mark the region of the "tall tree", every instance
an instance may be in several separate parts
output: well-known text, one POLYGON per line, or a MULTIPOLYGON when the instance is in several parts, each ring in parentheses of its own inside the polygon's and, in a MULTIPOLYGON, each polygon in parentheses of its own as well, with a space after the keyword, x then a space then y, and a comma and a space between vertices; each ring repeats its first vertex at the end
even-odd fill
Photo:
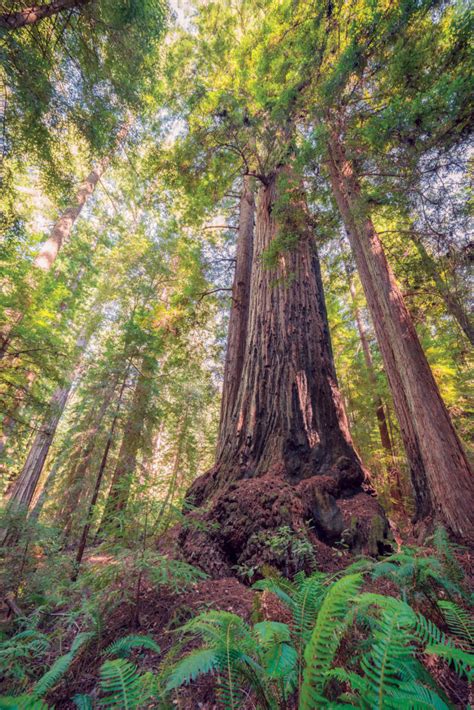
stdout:
POLYGON ((253 252, 254 223, 255 204, 251 181, 248 176, 244 176, 240 201, 238 233, 236 247, 234 279, 233 279, 231 307, 229 320, 220 421, 220 431, 217 447, 219 453, 225 441, 225 433, 229 427, 242 376, 247 341, 250 295, 250 288, 253 252))
POLYGON ((474 516, 470 502, 474 494, 474 483, 467 458, 452 423, 420 343, 410 315, 387 259, 366 205, 357 173, 341 141, 341 130, 332 129, 328 167, 332 186, 351 245, 376 332, 408 457, 416 496, 418 517, 427 517, 434 513, 441 517, 453 532, 466 539, 474 539, 474 516))

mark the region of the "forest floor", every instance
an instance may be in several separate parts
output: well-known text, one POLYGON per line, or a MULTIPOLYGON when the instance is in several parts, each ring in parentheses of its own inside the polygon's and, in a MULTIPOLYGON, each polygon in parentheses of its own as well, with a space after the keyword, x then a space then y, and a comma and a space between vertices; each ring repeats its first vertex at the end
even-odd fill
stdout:
MULTIPOLYGON (((67 710, 77 707, 71 699, 77 694, 87 693, 94 697, 97 691, 102 654, 105 648, 118 639, 132 633, 145 634, 155 640, 160 646, 160 654, 148 651, 134 651, 130 659, 137 663, 142 671, 155 671, 164 664, 172 665, 182 653, 193 648, 193 641, 174 651, 180 627, 199 613, 210 610, 223 610, 236 614, 248 623, 265 620, 289 623, 289 611, 275 595, 268 591, 256 591, 236 577, 198 581, 182 592, 163 587, 157 588, 145 575, 138 597, 125 599, 109 612, 105 611, 101 634, 84 648, 74 661, 65 677, 48 697, 48 701, 58 710, 67 710)), ((219 710, 215 689, 215 676, 207 674, 177 691, 172 706, 184 710, 219 710)), ((432 656, 422 660, 431 674, 450 699, 454 708, 466 708, 470 700, 468 684, 457 676, 451 668, 437 657, 432 656)), ((382 577, 375 580, 366 578, 362 591, 400 597, 400 589, 391 580, 382 577)), ((456 559, 465 571, 465 588, 474 589, 474 556, 464 549, 456 553, 456 559)), ((353 652, 358 631, 354 629, 343 641, 337 654, 337 664, 344 667, 353 652)), ((98 562, 107 565, 113 561, 110 556, 101 556, 91 549, 85 561, 85 569, 97 567, 98 562)), ((439 625, 443 624, 439 614, 426 603, 420 601, 418 610, 439 625)), ((331 574, 353 560, 345 556, 339 557, 335 550, 329 567, 331 574)), ((258 706, 250 695, 241 710, 252 710, 258 706)), ((427 547, 419 551, 427 557, 433 554, 433 548, 427 547)), ((297 702, 296 698, 293 705, 286 705, 287 710, 296 710, 297 702)), ((119 587, 123 587, 124 579, 114 582, 119 587)), ((69 640, 62 638, 62 643, 66 646, 69 640)), ((162 707, 152 703, 147 707, 162 707)), ((71 627, 71 637, 75 633, 71 627)))

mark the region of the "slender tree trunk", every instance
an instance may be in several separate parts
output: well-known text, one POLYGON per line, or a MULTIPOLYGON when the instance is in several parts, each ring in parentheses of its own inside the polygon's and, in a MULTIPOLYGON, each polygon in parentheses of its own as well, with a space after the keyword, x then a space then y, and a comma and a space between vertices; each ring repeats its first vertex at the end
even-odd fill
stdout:
MULTIPOLYGON (((34 265, 39 271, 48 272, 51 268, 65 242, 69 240, 74 226, 86 203, 95 190, 99 181, 110 163, 111 155, 107 155, 92 170, 77 191, 74 203, 63 212, 54 225, 49 237, 42 246, 34 261, 34 265)), ((3 325, 0 336, 0 358, 4 357, 14 333, 14 329, 20 324, 24 316, 24 311, 12 313, 9 322, 3 325)), ((128 121, 118 132, 116 143, 118 145, 123 141, 129 130, 128 121)), ((33 293, 38 282, 34 270, 30 280, 30 287, 33 293)))
POLYGON ((28 520, 34 521, 38 520, 56 477, 59 467, 58 463, 55 463, 55 465, 51 467, 44 485, 28 516, 28 520))
POLYGON ((65 10, 70 10, 77 9, 89 3, 92 0, 53 0, 50 3, 42 5, 34 5, 26 8, 20 11, 4 13, 0 14, 0 28, 11 30, 33 25, 41 20, 55 15, 65 10))
POLYGON ((347 231, 376 332, 391 390, 409 462, 415 492, 418 518, 429 516, 433 511, 440 517, 452 532, 470 541, 474 541, 474 510, 472 505, 474 486, 467 459, 453 426, 423 351, 410 316, 373 224, 367 211, 357 174, 352 163, 347 157, 338 132, 334 130, 330 138, 328 164, 333 191, 347 231))
POLYGON ((93 418, 89 429, 85 432, 75 456, 73 465, 67 475, 67 482, 62 509, 58 518, 64 523, 64 540, 67 541, 71 533, 74 512, 77 508, 77 504, 81 488, 84 484, 85 479, 97 441, 97 436, 116 390, 118 379, 116 376, 107 390, 97 413, 93 418))
POLYGON ((395 460, 395 455, 390 434, 384 405, 381 397, 377 391, 377 379, 367 335, 357 303, 354 284, 348 272, 349 285, 353 308, 354 315, 356 322, 370 384, 374 395, 375 412, 377 420, 381 444, 389 460, 388 468, 390 479, 391 496, 395 502, 395 506, 401 513, 405 513, 404 496, 401 482, 400 471, 395 460))
POLYGON ((81 367, 81 357, 87 345, 88 337, 84 328, 76 342, 76 346, 78 353, 78 361, 72 373, 69 377, 67 384, 57 387, 51 398, 48 416, 34 439, 26 460, 20 473, 11 490, 7 495, 10 505, 27 509, 29 508, 32 500, 61 417, 64 411, 73 382, 79 374, 81 367))
POLYGON ((377 392, 377 380, 374 366, 367 335, 357 303, 354 284, 349 275, 349 287, 352 301, 353 311, 359 335, 369 380, 373 393, 375 408, 375 412, 379 429, 380 439, 383 448, 387 454, 393 457, 393 450, 382 400, 380 396, 377 392))
POLYGON ((82 561, 93 519, 94 512, 100 490, 101 484, 105 470, 110 449, 112 445, 116 426, 118 420, 121 404, 126 383, 126 378, 125 378, 120 391, 117 407, 112 422, 104 451, 97 475, 95 484, 91 499, 89 504, 85 523, 79 543, 72 576, 72 581, 76 580, 78 575, 80 566, 82 561))
POLYGON ((219 432, 216 455, 220 455, 224 438, 224 433, 228 429, 237 396, 244 363, 244 358, 246 349, 253 247, 253 239, 255 215, 255 204, 251 181, 248 176, 244 176, 240 203, 239 224, 236 249, 236 257, 234 277, 232 289, 232 304, 229 318, 228 335, 220 418, 219 432))
POLYGON ((435 261, 426 249, 420 238, 412 232, 411 238, 419 253, 426 272, 434 281, 439 293, 445 304, 446 309, 455 320, 468 339, 472 346, 474 344, 474 327, 470 313, 465 308, 460 298, 453 294, 449 286, 442 277, 435 261))
POLYGON ((100 527, 101 533, 106 529, 114 528, 118 533, 118 526, 114 524, 118 516, 127 506, 132 478, 136 465, 137 454, 142 444, 145 421, 151 395, 151 389, 155 363, 145 356, 141 362, 140 370, 137 380, 129 413, 125 423, 122 440, 118 457, 106 503, 100 527))

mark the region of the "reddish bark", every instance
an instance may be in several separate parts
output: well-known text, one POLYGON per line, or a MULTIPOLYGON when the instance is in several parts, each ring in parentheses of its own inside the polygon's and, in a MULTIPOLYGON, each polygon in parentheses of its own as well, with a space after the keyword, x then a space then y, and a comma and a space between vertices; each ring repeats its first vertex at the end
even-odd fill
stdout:
POLYGON ((20 11, 3 13, 0 16, 0 28, 11 30, 33 25, 41 20, 55 15, 65 10, 71 10, 79 8, 88 4, 92 0, 53 0, 51 3, 43 5, 36 5, 28 7, 20 11))
POLYGON ((335 129, 330 138, 328 164, 333 191, 347 231, 376 332, 392 394, 409 463, 416 500, 418 519, 434 514, 439 516, 452 532, 468 541, 474 541, 474 484, 466 456, 449 416, 418 338, 416 331, 365 204, 357 174, 351 161, 347 156, 339 134, 335 129))
POLYGON ((208 510, 195 513, 216 529, 215 533, 184 530, 180 540, 183 552, 189 560, 219 576, 226 576, 233 565, 271 563, 288 573, 305 566, 308 560, 295 559, 290 541, 286 550, 276 552, 269 542, 279 530, 291 530, 293 537, 310 540, 317 554, 328 555, 319 549, 340 539, 344 529, 344 519, 337 503, 338 498, 360 496, 367 502, 368 518, 373 522, 361 527, 356 520, 345 538, 350 548, 372 550, 382 542, 387 529, 384 516, 375 500, 361 490, 365 472, 352 443, 336 379, 317 252, 304 198, 299 182, 288 168, 281 168, 260 188, 257 203, 246 351, 239 389, 232 415, 222 431, 222 445, 214 468, 195 482, 189 492, 189 501, 199 505, 208 500, 208 510), (277 267, 269 268, 262 257, 274 240, 289 233, 295 236, 292 248, 279 252, 277 267), (289 205, 282 214, 281 203, 289 205))
POLYGON ((249 176, 244 176, 240 204, 239 225, 236 249, 236 259, 232 293, 232 304, 229 318, 228 335, 220 418, 219 435, 217 447, 218 455, 222 448, 224 438, 231 421, 233 410, 238 393, 244 362, 247 339, 247 334, 250 294, 250 286, 252 263, 255 203, 249 176))

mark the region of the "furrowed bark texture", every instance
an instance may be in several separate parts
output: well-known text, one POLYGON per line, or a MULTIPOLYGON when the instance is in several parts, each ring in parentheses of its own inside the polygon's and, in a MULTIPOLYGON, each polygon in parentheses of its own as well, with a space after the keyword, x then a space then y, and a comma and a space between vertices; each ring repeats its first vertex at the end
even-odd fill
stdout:
POLYGON ((244 176, 239 215, 239 226, 236 249, 236 258, 234 278, 232 290, 232 303, 229 319, 227 348, 226 355, 218 441, 217 447, 218 457, 221 452, 226 432, 230 426, 233 410, 238 393, 244 362, 247 339, 247 334, 250 294, 250 284, 252 264, 255 211, 255 202, 249 176, 244 176))
POLYGON ((330 142, 328 164, 332 186, 349 238, 376 332, 392 394, 410 467, 416 502, 418 519, 436 513, 454 534, 474 542, 474 485, 465 453, 455 431, 420 343, 412 321, 373 224, 366 210, 358 177, 337 133, 333 132, 330 142))
POLYGON ((272 213, 279 196, 277 174, 260 192, 257 207, 256 229, 246 356, 232 419, 223 436, 223 447, 218 463, 222 480, 260 475, 271 470, 279 470, 293 483, 314 474, 328 472, 341 457, 347 457, 360 472, 356 484, 362 480, 362 471, 352 443, 336 380, 318 258, 312 233, 306 222, 306 206, 297 186, 290 184, 294 193, 291 209, 293 223, 284 227, 298 232, 298 240, 294 247, 280 254, 278 268, 267 268, 262 257, 278 234, 278 224, 272 213))
POLYGON ((41 20, 55 15, 65 10, 71 10, 82 7, 92 1, 90 0, 53 0, 52 2, 44 5, 34 5, 26 8, 20 11, 0 14, 0 28, 11 30, 33 25, 41 20))
POLYGON ((374 552, 381 547, 387 530, 384 516, 376 501, 362 489, 364 470, 353 446, 336 379, 318 258, 301 187, 289 168, 281 168, 260 189, 257 201, 247 341, 239 389, 232 414, 221 433, 222 445, 214 468, 194 482, 187 499, 196 505, 208 503, 207 511, 195 513, 218 530, 212 533, 183 530, 180 541, 185 558, 216 576, 231 574, 234 565, 260 565, 266 561, 288 573, 306 565, 305 561, 294 555, 289 542, 276 552, 270 541, 282 530, 291 530, 293 535, 307 541, 322 555, 329 554, 327 545, 344 538, 349 548, 374 552), (279 253, 276 267, 269 268, 262 257, 277 237, 289 233, 294 237, 290 248, 279 253), (287 206, 282 213, 280 197, 287 206))

